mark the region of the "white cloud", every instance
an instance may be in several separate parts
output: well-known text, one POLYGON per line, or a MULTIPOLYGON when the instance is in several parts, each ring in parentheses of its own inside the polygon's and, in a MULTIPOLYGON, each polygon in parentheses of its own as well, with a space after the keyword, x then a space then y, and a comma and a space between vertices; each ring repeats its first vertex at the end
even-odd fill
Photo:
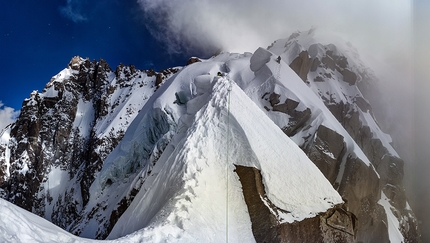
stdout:
POLYGON ((71 20, 76 23, 81 22, 87 21, 88 20, 86 16, 84 16, 81 12, 81 4, 80 0, 67 0, 67 2, 66 6, 63 6, 59 8, 61 14, 65 17, 71 20))
MULTIPOLYGON (((266 47, 276 40, 282 38, 286 38, 292 33, 298 30, 305 31, 313 27, 332 32, 357 48, 363 61, 378 73, 387 74, 379 76, 381 88, 384 92, 383 96, 376 99, 393 100, 394 114, 389 115, 413 117, 412 100, 411 94, 413 87, 411 75, 412 49, 412 10, 413 5, 411 0, 365 0, 355 1, 333 0, 264 0, 183 0, 179 1, 165 0, 138 0, 147 22, 147 26, 157 38, 165 44, 169 51, 197 55, 211 55, 218 49, 235 52, 253 52, 259 47, 266 47)), ((406 122, 401 125, 394 124, 395 130, 405 131, 404 124, 411 124, 406 122)), ((406 121, 403 117, 400 121, 406 121)))
POLYGON ((201 54, 219 48, 224 50, 237 52, 252 51, 261 46, 266 47, 276 39, 288 37, 291 33, 297 30, 308 30, 312 25, 338 32, 360 50, 363 49, 381 56, 386 60, 390 60, 395 56, 407 53, 410 47, 411 15, 412 2, 405 0, 380 0, 376 1, 370 0, 353 1, 333 0, 320 1, 316 0, 303 1, 299 0, 220 0, 216 1, 206 0, 184 0, 180 1, 162 0, 138 0, 147 20, 147 25, 155 36, 167 44, 170 52, 180 52, 198 49, 201 54))
POLYGON ((10 107, 4 106, 4 105, 0 100, 0 131, 1 131, 8 125, 15 121, 16 117, 19 115, 19 111, 15 111, 14 109, 10 107))

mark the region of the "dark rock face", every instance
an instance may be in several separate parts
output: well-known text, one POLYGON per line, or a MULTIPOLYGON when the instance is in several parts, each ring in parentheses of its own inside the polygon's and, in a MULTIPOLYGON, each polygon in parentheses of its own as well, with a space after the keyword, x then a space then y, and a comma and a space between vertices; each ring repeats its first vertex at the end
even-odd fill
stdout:
POLYGON ((297 57, 291 62, 290 66, 298 75, 302 80, 306 82, 307 78, 307 75, 311 67, 312 63, 312 61, 307 51, 304 51, 300 53, 298 57, 297 57))
MULTIPOLYGON (((301 147, 338 191, 347 203, 345 207, 357 217, 357 231, 355 235, 356 242, 389 242, 387 226, 387 216, 383 207, 378 203, 382 193, 389 198, 391 209, 399 222, 404 238, 409 242, 420 242, 420 235, 414 215, 407 204, 403 182, 403 170, 404 162, 399 157, 388 150, 370 127, 362 122, 363 113, 368 113, 374 119, 371 106, 366 96, 374 92, 375 87, 374 83, 376 79, 368 68, 352 66, 347 58, 333 45, 313 44, 308 50, 311 54, 310 67, 307 75, 308 85, 316 87, 318 91, 337 84, 329 83, 339 81, 341 87, 345 87, 344 82, 350 87, 359 90, 355 95, 348 97, 349 93, 338 93, 330 90, 318 93, 327 107, 360 148, 369 160, 370 164, 357 158, 355 154, 349 154, 345 145, 344 138, 336 132, 321 125, 313 131, 310 125, 311 120, 307 121, 293 133, 286 133, 290 136, 307 129, 311 131, 307 137, 303 137, 304 141, 301 147)), ((289 111, 279 102, 272 105, 272 109, 266 107, 267 111, 273 110, 284 112, 289 111)), ((303 81, 303 74, 298 68, 292 68, 303 81)), ((296 37, 292 35, 286 45, 293 42, 296 37)), ((299 60, 299 55, 294 61, 299 60)), ((289 115, 293 115, 290 111, 289 115)))
POLYGON ((186 65, 188 66, 189 65, 197 62, 201 62, 201 60, 200 59, 196 57, 193 57, 188 60, 186 65))
POLYGON ((357 75, 353 72, 345 68, 341 70, 341 74, 343 75, 343 80, 351 85, 354 85, 356 83, 357 79, 357 75))
POLYGON ((290 116, 289 123, 282 127, 283 132, 289 136, 293 136, 298 130, 300 128, 308 121, 311 116, 311 110, 308 108, 302 111, 296 109, 299 104, 299 102, 289 98, 286 98, 284 102, 280 104, 280 94, 274 93, 267 93, 262 96, 263 100, 269 101, 271 108, 267 107, 264 108, 268 111, 271 111, 284 113, 290 116))
POLYGON ((346 151, 346 145, 343 136, 328 128, 322 125, 320 125, 318 129, 312 144, 307 145, 310 147, 304 149, 308 151, 308 157, 312 160, 331 183, 334 184, 335 180, 336 180, 343 157, 346 151))
MULTIPOLYGON (((2 184, 6 177, 6 173, 7 168, 5 158, 6 153, 5 155, 6 148, 0 145, 0 185, 2 184)), ((0 196, 1 198, 1 194, 0 196)))
MULTIPOLYGON (((10 176, 6 177, 4 162, 0 162, 0 187, 1 197, 25 209, 46 218, 62 228, 67 229, 81 220, 85 219, 82 209, 87 205, 90 195, 89 189, 107 156, 121 140, 127 127, 139 110, 130 106, 125 109, 124 117, 115 117, 116 112, 120 112, 123 105, 127 100, 133 88, 149 86, 154 90, 156 78, 151 78, 146 71, 137 70, 134 66, 119 65, 114 72, 104 60, 92 61, 75 56, 70 62, 67 69, 52 78, 45 88, 42 93, 34 92, 23 103, 20 116, 12 126, 10 134, 11 138, 9 145, 10 151, 10 176), (59 170, 65 173, 65 181, 74 181, 54 195, 51 193, 49 173, 53 170, 59 170), (97 130, 105 121, 110 122, 114 119, 120 120, 117 126, 108 131, 97 130), (112 99, 114 92, 120 93, 126 90, 129 94, 116 96, 117 100, 112 99), (86 123, 80 118, 85 116, 91 118, 86 123), (50 208, 48 215, 46 209, 50 208)), ((137 191, 134 191, 124 199, 112 214, 109 222, 114 223, 130 204, 137 191)), ((164 79, 174 74, 178 69, 173 68, 154 73, 160 86, 164 79)), ((104 225, 107 230, 99 233, 99 239, 106 237, 113 225, 104 225)), ((1 159, 5 159, 4 148, 0 146, 1 159)), ((143 97, 143 101, 149 97, 143 97)), ((74 233, 79 234, 79 230, 74 233)))
MULTIPOLYGON (((77 193, 82 195, 84 206, 87 202, 88 194, 87 186, 93 182, 93 173, 97 172, 106 154, 100 153, 91 153, 96 149, 97 145, 103 143, 93 135, 81 137, 79 129, 73 129, 73 123, 77 115, 77 108, 80 97, 85 101, 90 102, 95 111, 93 123, 106 113, 107 107, 101 106, 104 93, 108 87, 106 76, 111 70, 104 60, 90 62, 88 59, 84 60, 79 57, 74 57, 68 66, 73 73, 70 78, 61 82, 53 80, 46 86, 42 94, 35 92, 25 101, 20 115, 11 130, 11 136, 16 141, 11 147, 11 175, 7 182, 1 185, 8 194, 6 199, 28 210, 44 216, 45 195, 39 195, 44 188, 40 185, 47 180, 47 175, 53 167, 58 167, 69 173, 69 178, 77 177, 82 191, 64 192, 65 200, 77 193), (45 94, 45 90, 53 90, 59 94, 50 98, 45 94), (26 172, 21 171, 28 168, 26 172)), ((65 219, 57 220, 54 211, 53 222, 63 227, 72 220, 65 219)), ((66 208, 58 210, 65 210, 71 214, 77 214, 76 207, 71 203, 66 208)), ((109 139, 113 142, 110 146, 115 146, 117 141, 121 138, 122 134, 115 134, 109 139)), ((59 201, 58 206, 63 204, 59 201)))
POLYGON ((251 219, 252 223, 252 228, 255 238, 257 242, 280 242, 279 230, 277 228, 278 223, 276 217, 271 213, 269 208, 263 202, 260 197, 261 196, 265 197, 264 187, 261 180, 261 174, 256 168, 241 166, 236 166, 236 172, 239 176, 242 185, 242 189, 251 219))
POLYGON ((345 209, 344 205, 339 205, 313 218, 307 219, 300 222, 295 222, 291 224, 282 224, 280 227, 280 233, 282 238, 282 242, 322 242, 357 242, 356 238, 357 224, 357 219, 355 215, 345 209))
POLYGON ((266 196, 261 174, 257 168, 236 165, 236 172, 240 179, 245 200, 252 224, 252 229, 256 242, 355 242, 355 237, 357 229, 356 218, 352 213, 347 211, 343 205, 339 205, 318 216, 298 222, 290 223, 280 223, 272 212, 280 210, 274 206, 266 196), (262 202, 263 197, 266 202, 262 202))

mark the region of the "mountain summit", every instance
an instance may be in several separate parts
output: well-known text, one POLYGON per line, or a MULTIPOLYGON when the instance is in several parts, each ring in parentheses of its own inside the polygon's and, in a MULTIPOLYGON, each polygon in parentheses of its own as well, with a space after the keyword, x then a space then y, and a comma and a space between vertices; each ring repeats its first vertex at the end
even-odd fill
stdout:
MULTIPOLYGON (((376 76, 361 60, 351 44, 325 37, 315 29, 305 32, 296 32, 286 39, 277 40, 266 49, 260 47, 253 53, 240 54, 223 52, 207 60, 192 58, 187 65, 156 72, 152 70, 138 70, 132 66, 119 65, 114 72, 104 60, 96 61, 74 57, 66 68, 51 79, 42 92, 34 92, 24 101, 20 118, 3 132, 0 148, 0 197, 38 215, 78 236, 96 239, 118 239, 122 241, 179 242, 418 242, 420 238, 416 219, 406 200, 403 182, 403 162, 391 145, 391 137, 382 132, 373 114, 372 107, 367 96, 375 86, 376 76)), ((0 226, 8 235, 23 236, 15 232, 7 219, 1 219, 0 226)), ((20 215, 26 214, 2 200, 2 210, 20 215)), ((80 241, 87 241, 62 232, 68 238, 80 241)), ((23 219, 39 222, 31 216, 23 219)), ((26 237, 36 237, 31 232, 26 237)))

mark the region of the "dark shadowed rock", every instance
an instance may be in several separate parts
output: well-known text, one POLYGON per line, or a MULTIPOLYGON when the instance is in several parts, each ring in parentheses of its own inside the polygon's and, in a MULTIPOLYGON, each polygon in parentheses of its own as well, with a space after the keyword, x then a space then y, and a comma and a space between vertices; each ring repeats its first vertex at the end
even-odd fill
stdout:
POLYGON ((155 84, 158 88, 162 83, 163 81, 162 74, 160 73, 156 75, 156 80, 155 84))
POLYGON ((341 162, 346 151, 346 145, 343 136, 332 130, 322 125, 320 125, 316 133, 313 141, 306 150, 309 151, 308 156, 315 164, 332 184, 334 183, 338 175, 341 162))
POLYGON ((257 242, 281 242, 277 219, 270 211, 268 207, 263 202, 260 197, 265 197, 264 185, 262 184, 260 171, 255 168, 236 165, 236 172, 240 179, 245 200, 252 223, 252 231, 257 242))
POLYGON ((344 175, 338 190, 344 199, 348 201, 348 210, 358 217, 358 224, 357 241, 368 242, 376 240, 379 242, 388 242, 388 232, 386 223, 386 216, 383 207, 377 203, 381 197, 380 190, 381 187, 379 177, 372 165, 367 165, 362 161, 360 159, 349 156, 346 161, 344 175))
POLYGON ((242 187, 243 193, 252 225, 252 229, 256 242, 296 242, 300 243, 305 242, 354 242, 357 224, 356 218, 352 213, 347 211, 342 205, 338 205, 315 217, 306 219, 299 222, 287 223, 280 223, 272 212, 276 212, 280 210, 266 197, 266 193, 262 182, 263 178, 259 170, 255 168, 243 166, 235 165, 242 187))
POLYGON ((331 70, 335 70, 336 66, 336 64, 332 57, 328 55, 327 55, 323 57, 321 61, 324 66, 325 67, 331 70))
POLYGON ((308 80, 307 79, 307 75, 311 67, 312 61, 307 51, 302 51, 299 55, 299 56, 294 59, 289 66, 290 66, 291 69, 295 71, 300 78, 304 81, 308 80))
POLYGON ((342 70, 341 73, 343 76, 343 80, 348 83, 348 84, 353 85, 356 83, 357 79, 357 75, 353 72, 348 69, 347 70, 346 68, 342 70))
POLYGON ((370 106, 369 102, 362 97, 355 97, 355 102, 357 105, 363 112, 367 112, 371 110, 371 106, 370 106))
POLYGON ((314 79, 315 82, 324 82, 324 81, 323 77, 319 76, 316 76, 314 79))
POLYGON ((311 65, 310 71, 312 72, 316 71, 319 66, 321 65, 321 61, 317 58, 314 58, 311 65))
POLYGON ((196 57, 193 57, 191 58, 187 61, 186 66, 187 66, 194 63, 198 62, 202 62, 201 61, 200 59, 196 57))
POLYGON ((270 94, 269 99, 269 101, 272 107, 280 102, 280 95, 275 93, 271 93, 273 94, 270 94))

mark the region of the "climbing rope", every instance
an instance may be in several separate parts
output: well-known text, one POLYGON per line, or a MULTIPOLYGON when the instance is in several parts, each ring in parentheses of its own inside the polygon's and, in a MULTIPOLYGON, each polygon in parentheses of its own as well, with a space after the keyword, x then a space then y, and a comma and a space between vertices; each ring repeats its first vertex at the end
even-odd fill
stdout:
POLYGON ((227 111, 228 109, 227 118, 227 140, 226 144, 227 148, 226 167, 226 242, 228 242, 228 215, 229 217, 228 210, 229 210, 228 205, 228 192, 229 186, 228 182, 229 178, 228 176, 229 170, 229 143, 230 123, 230 95, 232 87, 231 86, 231 81, 232 80, 228 79, 229 83, 228 92, 227 111))

